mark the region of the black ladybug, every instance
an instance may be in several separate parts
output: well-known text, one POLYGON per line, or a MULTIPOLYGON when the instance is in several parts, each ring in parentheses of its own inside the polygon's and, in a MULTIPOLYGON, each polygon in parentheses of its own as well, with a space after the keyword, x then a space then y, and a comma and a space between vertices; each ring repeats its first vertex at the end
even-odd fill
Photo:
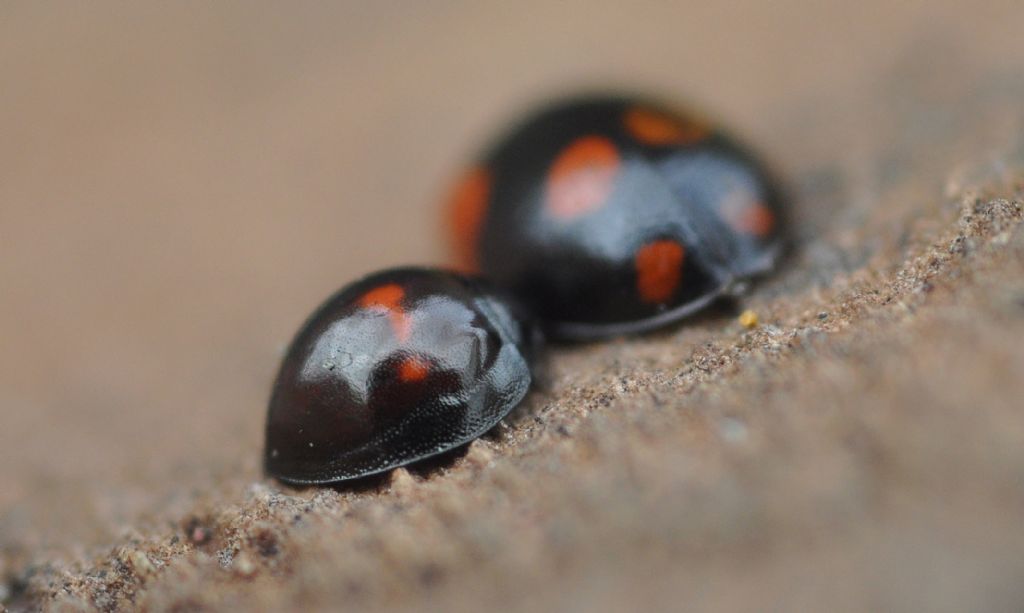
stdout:
POLYGON ((402 268, 377 273, 345 287, 327 301, 305 323, 290 346, 273 388, 266 429, 265 468, 268 474, 290 483, 315 484, 335 482, 379 473, 460 446, 485 433, 520 402, 532 382, 529 362, 535 336, 513 307, 477 280, 448 272, 418 268, 402 268))
POLYGON ((649 102, 619 96, 571 100, 540 111, 507 135, 469 171, 453 192, 449 217, 452 241, 461 268, 476 270, 522 299, 542 320, 553 338, 591 339, 652 329, 690 314, 725 293, 734 292, 743 279, 772 269, 780 249, 780 194, 769 174, 748 151, 701 119, 671 111, 649 102))

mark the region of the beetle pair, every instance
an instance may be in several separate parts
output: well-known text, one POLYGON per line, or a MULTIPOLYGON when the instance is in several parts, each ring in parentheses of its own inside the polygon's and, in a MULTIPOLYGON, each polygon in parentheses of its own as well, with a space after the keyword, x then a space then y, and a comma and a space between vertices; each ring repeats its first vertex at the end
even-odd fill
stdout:
POLYGON ((734 289, 740 281, 771 269, 780 248, 780 196, 768 173, 746 150, 699 118, 675 113, 651 103, 625 98, 590 98, 563 103, 539 112, 502 139, 455 186, 448 212, 452 246, 463 274, 424 268, 404 268, 377 273, 341 289, 311 316, 292 343, 274 385, 267 422, 265 467, 269 474, 291 483, 328 483, 375 474, 457 447, 487 432, 521 401, 531 383, 530 364, 537 340, 533 320, 554 340, 589 340, 649 330, 680 319, 734 289))

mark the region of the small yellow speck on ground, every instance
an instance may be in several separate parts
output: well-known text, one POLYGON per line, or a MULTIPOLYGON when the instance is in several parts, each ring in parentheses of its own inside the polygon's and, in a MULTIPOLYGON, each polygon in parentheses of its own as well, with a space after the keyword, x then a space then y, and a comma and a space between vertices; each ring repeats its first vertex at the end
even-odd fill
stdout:
POLYGON ((742 312, 738 317, 738 321, 744 328, 753 329, 759 325, 759 318, 756 312, 748 309, 742 312))

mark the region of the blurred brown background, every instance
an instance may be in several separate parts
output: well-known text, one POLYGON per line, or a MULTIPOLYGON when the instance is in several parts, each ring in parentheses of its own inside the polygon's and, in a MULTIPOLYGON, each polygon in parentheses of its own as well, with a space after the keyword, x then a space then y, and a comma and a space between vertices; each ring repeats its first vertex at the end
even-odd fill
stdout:
MULTIPOLYGON (((834 274, 870 265, 882 275, 909 253, 895 241, 922 221, 940 227, 949 184, 1016 163, 998 157, 1019 143, 1024 8, 1019 1, 746 2, 358 2, 4 3, 0 8, 0 544, 7 597, 42 593, 24 571, 50 565, 50 576, 83 574, 120 544, 174 535, 199 505, 215 516, 242 500, 246 485, 257 481, 265 396, 283 345, 315 303, 356 275, 397 263, 441 261, 436 204, 456 170, 497 128, 537 100, 582 88, 626 88, 694 101, 750 141, 791 179, 803 256, 755 302, 783 319, 819 306, 834 274)), ((553 356, 576 364, 533 409, 582 385, 599 391, 603 383, 589 379, 618 364, 646 364, 614 344, 553 356)), ((641 352, 675 351, 659 363, 684 365, 697 341, 735 336, 727 315, 667 337, 630 342, 641 352)), ((286 594, 299 569, 269 571, 272 593, 286 594)), ((90 606, 87 582, 68 588, 90 606)), ((499 465, 507 445, 493 442, 499 465)))

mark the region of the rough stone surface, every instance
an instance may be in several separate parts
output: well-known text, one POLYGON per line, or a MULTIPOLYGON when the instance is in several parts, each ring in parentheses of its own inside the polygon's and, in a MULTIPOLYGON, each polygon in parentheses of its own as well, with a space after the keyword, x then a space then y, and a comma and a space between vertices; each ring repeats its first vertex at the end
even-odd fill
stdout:
POLYGON ((0 276, 3 280, 0 359, 0 600, 12 610, 266 610, 339 608, 393 610, 770 610, 1017 611, 1024 598, 1024 191, 1024 10, 1018 2, 764 3, 752 0, 723 7, 636 3, 527 3, 498 11, 475 3, 317 8, 310 5, 96 6, 9 4, 0 9, 0 82, 18 85, 0 92, 0 276), (790 181, 795 249, 781 271, 740 301, 655 335, 552 350, 546 380, 505 423, 462 453, 348 489, 289 489, 260 476, 259 459, 265 396, 282 347, 308 310, 345 280, 377 267, 440 258, 432 228, 442 185, 481 138, 531 100, 576 86, 622 84, 697 99, 756 144, 790 181), (743 309, 756 312, 757 326, 740 325, 743 309))

